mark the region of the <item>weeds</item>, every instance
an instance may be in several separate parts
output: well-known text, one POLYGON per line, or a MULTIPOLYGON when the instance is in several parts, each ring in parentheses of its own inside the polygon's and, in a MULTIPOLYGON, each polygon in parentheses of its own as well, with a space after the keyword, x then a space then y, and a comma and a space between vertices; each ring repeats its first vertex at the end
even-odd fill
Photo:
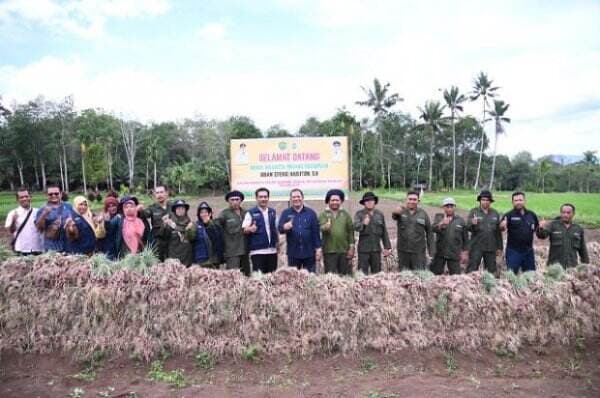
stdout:
POLYGON ((444 354, 444 359, 445 365, 449 375, 455 374, 454 373, 457 369, 458 371, 458 365, 453 353, 453 352, 449 351, 445 353, 444 354))
POLYGON ((163 363, 160 361, 153 361, 147 376, 149 380, 167 383, 177 388, 181 388, 186 386, 186 382, 183 369, 179 369, 171 371, 165 371, 163 367, 163 363))
POLYGON ((69 394, 68 397, 71 398, 83 398, 85 395, 85 390, 81 388, 77 387, 78 388, 74 388, 69 394))
POLYGON ((485 271, 482 275, 481 280, 481 282, 486 292, 489 293, 496 287, 497 282, 495 276, 489 272, 485 271))
POLYGON ((195 361, 196 367, 205 370, 209 370, 213 369, 216 363, 216 360, 213 355, 209 352, 203 351, 201 351, 197 353, 195 357, 195 361))
POLYGON ((377 363, 373 360, 369 358, 368 358, 363 361, 362 362, 360 367, 361 369, 361 373, 365 374, 377 368, 377 363))
POLYGON ((259 359, 260 351, 260 347, 257 345, 251 345, 247 347, 242 351, 242 358, 246 360, 251 362, 255 362, 259 359))
POLYGON ((448 309, 449 295, 447 292, 442 292, 437 298, 435 302, 434 309, 435 314, 439 317, 442 318, 446 317, 448 313, 448 309))

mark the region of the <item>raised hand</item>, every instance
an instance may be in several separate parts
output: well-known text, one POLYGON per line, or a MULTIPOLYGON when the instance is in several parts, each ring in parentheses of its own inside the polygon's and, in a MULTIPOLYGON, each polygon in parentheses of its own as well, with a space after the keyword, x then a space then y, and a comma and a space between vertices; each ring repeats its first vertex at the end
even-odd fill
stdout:
POLYGON ((287 231, 291 230, 293 227, 293 219, 291 219, 283 225, 284 230, 287 231))
POLYGON ((254 233, 256 232, 258 228, 256 224, 254 219, 252 219, 252 221, 251 225, 247 227, 247 230, 252 233, 254 233))
POLYGON ((329 231, 331 229, 332 221, 331 223, 331 218, 332 217, 328 216, 327 221, 324 225, 323 228, 324 231, 329 231))
POLYGON ((548 224, 547 220, 546 220, 543 218, 542 218, 539 223, 539 227, 542 229, 546 229, 546 228, 548 224))
POLYGON ((501 230, 505 230, 507 227, 507 221, 505 217, 504 220, 503 218, 500 224, 500 228, 501 230))

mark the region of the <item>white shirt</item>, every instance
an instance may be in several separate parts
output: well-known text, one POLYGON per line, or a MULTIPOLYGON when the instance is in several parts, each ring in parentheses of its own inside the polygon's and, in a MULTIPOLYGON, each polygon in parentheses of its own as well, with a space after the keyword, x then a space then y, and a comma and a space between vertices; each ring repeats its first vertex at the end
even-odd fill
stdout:
MULTIPOLYGON (((271 233, 269 225, 269 221, 268 208, 264 209, 264 210, 260 207, 258 207, 262 214, 265 222, 265 227, 269 242, 271 242, 271 233)), ((269 247, 262 249, 254 250, 250 251, 249 255, 272 254, 277 254, 277 248, 269 247)), ((249 227, 252 223, 252 216, 250 212, 246 212, 246 214, 242 224, 242 228, 249 227)))
POLYGON ((9 229, 12 223, 13 216, 15 212, 18 216, 16 223, 16 230, 12 235, 14 239, 21 225, 25 220, 30 209, 33 210, 15 243, 14 250, 17 252, 27 253, 34 252, 43 252, 43 235, 37 229, 35 225, 35 220, 38 209, 34 208, 26 209, 20 206, 18 208, 11 210, 8 214, 5 224, 6 229, 9 229))

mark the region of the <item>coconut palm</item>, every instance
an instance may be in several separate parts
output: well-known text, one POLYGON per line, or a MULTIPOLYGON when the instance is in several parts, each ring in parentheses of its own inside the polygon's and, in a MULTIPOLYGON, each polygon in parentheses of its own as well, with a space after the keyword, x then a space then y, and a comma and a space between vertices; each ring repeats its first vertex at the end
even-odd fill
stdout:
POLYGON ((494 100, 494 109, 487 112, 495 122, 495 136, 493 152, 493 157, 491 173, 489 188, 491 190, 493 189, 495 169, 496 160, 497 144, 499 135, 505 132, 504 128, 503 123, 510 123, 510 118, 504 116, 510 105, 501 100, 494 100))
POLYGON ((464 95, 459 93, 459 89, 455 86, 451 86, 450 90, 444 90, 443 95, 446 105, 450 109, 451 115, 450 119, 451 121, 452 134, 453 150, 453 170, 452 189, 455 190, 456 188, 456 143, 455 120, 457 113, 463 111, 463 107, 461 104, 467 100, 467 99, 464 95))
POLYGON ((379 80, 376 77, 373 82, 373 89, 369 88, 361 87, 367 98, 365 101, 356 101, 356 104, 371 108, 375 116, 374 122, 375 128, 378 132, 379 144, 379 155, 381 171, 381 180, 382 186, 385 185, 384 145, 382 132, 378 128, 382 117, 389 113, 391 108, 398 102, 404 101, 397 93, 389 94, 390 83, 387 83, 382 86, 379 80))
POLYGON ((447 127, 446 119, 443 114, 446 105, 442 105, 439 101, 426 101, 424 108, 418 107, 420 114, 419 118, 424 121, 416 127, 432 134, 431 135, 430 140, 429 163, 429 167, 428 188, 432 189, 433 152, 435 137, 436 134, 441 132, 442 128, 447 127))
POLYGON ((500 88, 492 86, 493 81, 488 78, 487 74, 480 72, 478 76, 474 80, 473 89, 470 98, 473 101, 482 98, 483 105, 482 120, 482 129, 480 141, 479 159, 474 187, 474 189, 478 189, 484 145, 485 125, 486 107, 489 103, 487 98, 492 98, 496 95, 495 91, 500 88))

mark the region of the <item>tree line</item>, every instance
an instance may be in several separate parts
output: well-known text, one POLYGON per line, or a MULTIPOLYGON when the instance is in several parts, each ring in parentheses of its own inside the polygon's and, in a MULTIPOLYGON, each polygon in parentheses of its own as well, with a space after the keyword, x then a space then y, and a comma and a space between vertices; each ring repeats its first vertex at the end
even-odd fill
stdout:
POLYGON ((442 91, 441 98, 426 101, 415 117, 401 110, 402 99, 398 93, 393 93, 389 83, 383 84, 377 79, 363 89, 365 96, 355 103, 371 109, 371 117, 359 118, 343 107, 325 121, 310 116, 297 131, 291 132, 276 124, 262 132, 247 116, 233 116, 226 120, 192 118, 177 122, 143 123, 97 109, 76 110, 72 96, 53 102, 42 97, 9 106, 0 99, 0 143, 4 149, 0 164, 0 188, 13 190, 18 184, 44 190, 48 182, 58 182, 65 191, 115 190, 146 191, 160 183, 167 184, 180 193, 217 192, 227 188, 229 180, 229 139, 307 136, 347 136, 350 142, 352 185, 353 190, 379 187, 392 189, 419 188, 442 190, 490 188, 504 190, 600 192, 600 165, 595 151, 585 151, 578 162, 565 164, 549 156, 535 160, 526 150, 510 158, 496 153, 497 136, 507 132, 509 104, 499 98, 500 90, 483 71, 474 78, 471 90, 463 93, 454 85, 442 91), (468 101, 481 102, 481 115, 464 114, 463 105, 468 101), (494 136, 490 139, 482 126, 490 123, 494 125, 494 136), (492 146, 491 156, 485 153, 492 146))

